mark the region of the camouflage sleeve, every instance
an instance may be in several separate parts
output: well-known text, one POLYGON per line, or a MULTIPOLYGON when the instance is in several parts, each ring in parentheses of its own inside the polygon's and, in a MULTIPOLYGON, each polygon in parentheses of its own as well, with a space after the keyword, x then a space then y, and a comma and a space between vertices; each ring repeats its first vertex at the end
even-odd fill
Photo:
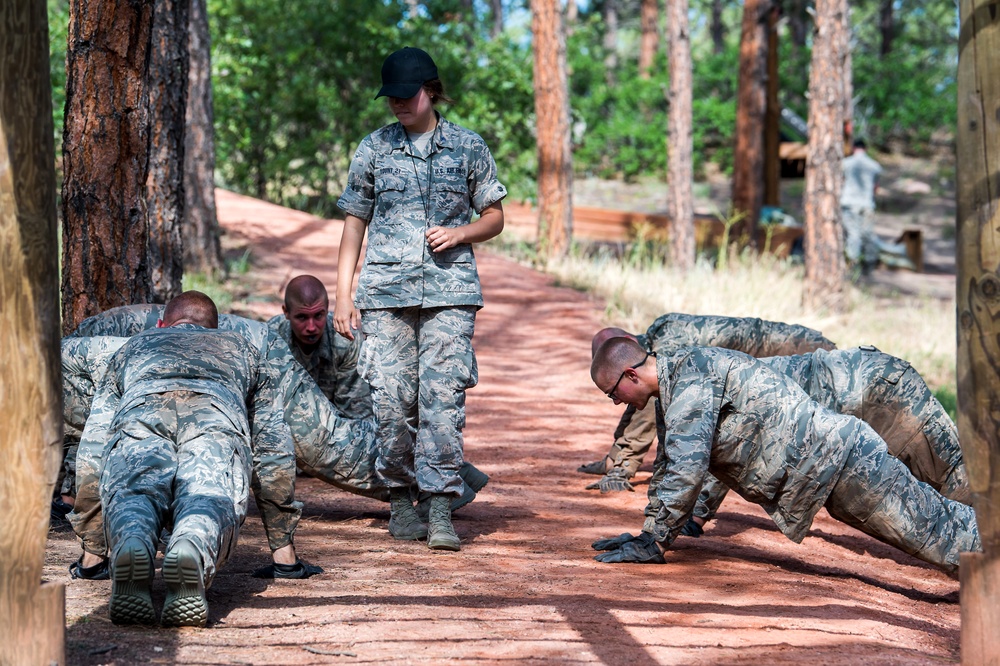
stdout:
POLYGON ((759 357, 802 354, 821 349, 829 350, 836 348, 835 344, 826 338, 818 331, 801 325, 761 320, 760 325, 760 354, 752 354, 759 357))
POLYGON ((120 405, 122 392, 119 381, 122 366, 127 357, 123 354, 115 354, 111 359, 105 375, 98 384, 89 417, 84 428, 77 455, 76 468, 76 497, 73 511, 67 516, 85 551, 102 556, 106 555, 106 547, 99 491, 99 484, 103 466, 104 449, 108 441, 112 420, 120 405))
POLYGON ((327 334, 333 336, 336 374, 336 389, 333 399, 334 406, 349 418, 367 418, 373 416, 373 408, 370 387, 367 381, 361 377, 357 369, 362 341, 360 335, 356 335, 353 341, 339 335, 330 324, 327 329, 327 334))
POLYGON ((729 487, 709 473, 708 474, 699 494, 696 506, 694 510, 693 515, 706 521, 713 519, 722 503, 729 491, 729 487))
POLYGON ((660 505, 655 517, 655 523, 652 531, 655 539, 669 547, 693 511, 701 488, 707 476, 710 456, 719 414, 712 383, 699 373, 689 372, 679 378, 673 391, 671 402, 663 411, 665 437, 663 441, 662 456, 658 455, 658 478, 650 483, 650 493, 654 492, 660 505))
POLYGON ((346 213, 370 222, 374 210, 375 198, 374 160, 375 152, 372 137, 368 136, 361 142, 354 155, 349 170, 346 189, 337 202, 338 207, 346 213))
POLYGON ((471 161, 471 166, 468 176, 468 186, 474 211, 480 213, 489 206, 503 199, 507 194, 507 188, 497 180, 497 170, 495 162, 484 140, 477 135, 471 145, 472 156, 471 161))
POLYGON ((269 347, 278 344, 284 345, 284 341, 274 335, 268 335, 268 349, 259 364, 259 370, 251 401, 253 464, 252 490, 268 537, 269 547, 274 551, 291 543, 302 511, 302 504, 294 499, 295 465, 295 454, 290 431, 284 419, 283 400, 280 369, 270 360, 274 353, 269 347))

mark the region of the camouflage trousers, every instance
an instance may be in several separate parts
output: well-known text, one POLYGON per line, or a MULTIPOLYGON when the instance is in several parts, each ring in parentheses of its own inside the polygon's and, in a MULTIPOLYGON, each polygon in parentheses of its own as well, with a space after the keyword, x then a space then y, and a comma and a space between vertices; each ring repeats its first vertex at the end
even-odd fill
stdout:
POLYGON ((371 385, 374 411, 378 422, 379 457, 376 468, 388 487, 409 487, 415 482, 421 492, 460 495, 464 484, 457 473, 463 462, 463 429, 465 425, 465 391, 478 383, 478 372, 472 344, 476 311, 474 305, 433 308, 368 309, 362 312, 362 327, 365 337, 358 371, 371 385))
POLYGON ((390 500, 388 488, 375 471, 378 450, 376 439, 377 426, 373 417, 354 419, 341 415, 314 381, 307 376, 286 393, 284 414, 294 440, 296 461, 299 468, 309 475, 349 492, 386 501, 390 500))
POLYGON ((866 395, 860 416, 885 440, 890 454, 902 461, 918 480, 923 481, 948 498, 968 505, 972 505, 972 495, 955 424, 915 369, 907 363, 888 355, 878 353, 878 358, 884 357, 900 367, 901 372, 885 372, 886 376, 899 380, 879 379, 866 395))
POLYGON ((115 415, 100 484, 100 492, 108 551, 114 557, 117 547, 128 537, 139 537, 154 554, 162 528, 172 529, 168 550, 181 539, 190 541, 200 553, 207 584, 235 548, 239 529, 245 519, 248 501, 250 470, 250 438, 213 404, 212 396, 185 391, 146 395, 115 415))
POLYGON ((825 505, 831 516, 881 541, 953 574, 958 570, 960 552, 982 551, 975 513, 972 507, 945 498, 928 485, 917 480, 901 461, 891 456, 881 439, 868 427, 857 440, 825 505))
POLYGON ((874 230, 873 211, 867 208, 841 207, 845 254, 848 261, 853 264, 859 264, 865 269, 873 269, 879 262, 879 242, 874 230))
POLYGON ((626 409, 614 433, 614 441, 607 455, 608 461, 608 468, 617 467, 625 469, 629 476, 634 476, 641 465, 644 457, 651 447, 656 435, 656 400, 650 399, 642 410, 637 410, 631 406, 626 409))

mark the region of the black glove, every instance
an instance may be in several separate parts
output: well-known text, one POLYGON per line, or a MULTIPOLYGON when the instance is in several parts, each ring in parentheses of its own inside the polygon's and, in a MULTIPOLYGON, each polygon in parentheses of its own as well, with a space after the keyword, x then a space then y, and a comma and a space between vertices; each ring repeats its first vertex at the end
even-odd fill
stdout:
POLYGON ((702 526, 700 525, 691 518, 690 517, 682 528, 680 532, 681 535, 697 538, 701 536, 704 532, 702 526))
POLYGON ((598 554, 594 559, 603 563, 666 563, 652 534, 644 532, 637 537, 623 543, 619 548, 598 554))
POLYGON ((624 544, 634 540, 638 537, 628 533, 624 533, 616 537, 599 539, 592 543, 592 549, 603 551, 615 550, 621 548, 624 544))
POLYGON ((599 481, 586 486, 586 489, 599 489, 603 495, 609 492, 627 491, 634 492, 634 489, 625 470, 621 468, 611 468, 599 481))
POLYGON ((275 563, 256 569, 251 575, 256 578, 275 579, 304 579, 323 572, 321 567, 306 563, 297 558, 295 565, 287 565, 275 563))
POLYGON ((72 579, 99 580, 110 580, 110 574, 108 560, 104 559, 97 564, 87 567, 82 566, 82 555, 81 558, 69 565, 69 569, 72 579))

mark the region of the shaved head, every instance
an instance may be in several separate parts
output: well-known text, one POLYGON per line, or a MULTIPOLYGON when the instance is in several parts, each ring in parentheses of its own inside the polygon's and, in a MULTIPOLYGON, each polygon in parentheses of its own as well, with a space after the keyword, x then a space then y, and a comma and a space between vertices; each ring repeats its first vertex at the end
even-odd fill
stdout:
POLYGON ((643 361, 648 354, 633 337, 612 337, 603 343, 594 355, 591 370, 591 377, 597 386, 603 390, 611 385, 624 370, 643 361))
POLYGON ((317 278, 311 275, 301 275, 292 279, 286 287, 284 305, 286 312, 292 310, 295 306, 311 305, 323 303, 329 304, 328 294, 324 284, 317 278))
POLYGON ((635 336, 621 328, 613 327, 609 327, 600 330, 593 336, 592 343, 592 356, 596 354, 597 350, 607 341, 613 338, 623 337, 635 340, 635 336))
POLYGON ((208 328, 218 328, 218 310, 211 298, 202 292, 192 290, 184 292, 172 299, 166 305, 162 317, 163 326, 172 326, 183 323, 189 323, 208 328))

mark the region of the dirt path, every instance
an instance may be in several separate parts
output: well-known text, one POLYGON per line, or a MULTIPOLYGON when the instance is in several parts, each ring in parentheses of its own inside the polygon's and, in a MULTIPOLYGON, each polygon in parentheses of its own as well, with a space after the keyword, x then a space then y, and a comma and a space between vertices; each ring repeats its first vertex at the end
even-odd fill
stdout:
MULTIPOLYGON (((603 565, 592 560, 591 540, 641 528, 648 466, 639 473, 637 492, 605 496, 582 488, 591 480, 575 472, 576 465, 604 454, 619 411, 591 385, 588 374, 590 336, 601 324, 602 305, 510 261, 480 253, 487 306, 480 312, 475 341, 482 381, 469 395, 466 454, 492 477, 478 500, 455 515, 464 550, 456 554, 432 553, 421 543, 397 542, 387 536, 387 505, 339 492, 312 479, 302 479, 298 494, 307 506, 296 540, 300 554, 327 571, 307 581, 261 581, 246 574, 269 560, 257 516, 248 519, 237 552, 210 590, 210 628, 173 630, 113 627, 107 617, 108 582, 70 581, 64 567, 76 554, 75 541, 66 532, 52 533, 45 575, 67 583, 67 650, 70 664, 182 663, 187 664, 531 663, 676 664, 916 664, 957 662, 959 639, 958 584, 944 575, 821 514, 803 545, 788 542, 761 510, 731 495, 715 523, 700 540, 681 537, 663 565, 603 565)), ((229 247, 252 246, 254 265, 247 287, 254 295, 247 313, 262 317, 278 313, 277 296, 288 277, 311 271, 332 286, 341 225, 223 192, 218 203, 229 247)))

